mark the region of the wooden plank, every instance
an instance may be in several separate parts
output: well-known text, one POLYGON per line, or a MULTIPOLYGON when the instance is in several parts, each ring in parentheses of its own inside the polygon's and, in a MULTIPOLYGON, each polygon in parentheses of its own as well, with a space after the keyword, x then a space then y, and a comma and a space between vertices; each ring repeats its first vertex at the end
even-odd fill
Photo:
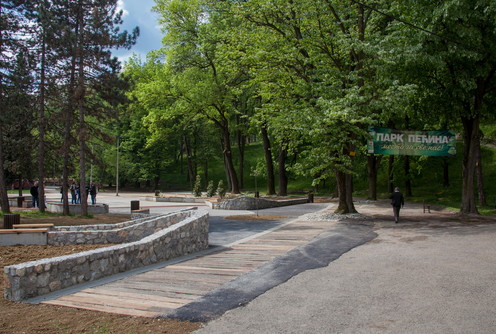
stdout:
POLYGON ((127 282, 124 282, 119 284, 112 284, 113 289, 114 288, 132 289, 139 290, 147 290, 151 293, 157 292, 158 293, 168 293, 173 292, 179 294, 189 295, 194 296, 201 296, 210 291, 211 287, 206 287, 192 286, 192 284, 188 284, 181 286, 177 285, 171 286, 164 286, 166 285, 158 286, 155 284, 144 284, 138 285, 127 282))
POLYGON ((196 257, 187 261, 168 266, 136 275, 98 287, 87 289, 72 295, 63 297, 50 304, 73 305, 77 307, 130 315, 149 316, 163 315, 171 310, 187 304, 201 297, 218 287, 258 267, 264 263, 282 255, 314 238, 323 231, 329 228, 329 222, 301 222, 297 221, 280 229, 239 244, 209 254, 196 257))
MULTIPOLYGON (((113 291, 120 292, 128 292, 140 294, 144 296, 159 296, 172 298, 176 298, 182 300, 194 301, 204 295, 199 293, 197 294, 193 294, 190 292, 179 291, 177 292, 172 291, 141 289, 134 288, 130 287, 123 287, 109 286, 107 285, 102 288, 111 292, 113 291)), ((93 289, 98 289, 97 287, 93 289)))
POLYGON ((94 295, 98 295, 103 297, 108 296, 114 297, 118 297, 122 300, 149 300, 158 302, 163 303, 167 303, 174 304, 178 306, 182 306, 186 303, 190 302, 191 299, 186 300, 181 298, 175 298, 166 296, 162 296, 157 294, 145 294, 137 292, 131 292, 134 291, 130 289, 120 290, 110 289, 107 287, 105 288, 95 288, 82 290, 81 293, 90 293, 94 295))
POLYGON ((162 315, 165 313, 154 311, 146 311, 134 309, 116 307, 114 306, 108 306, 89 304, 82 304, 75 302, 63 301, 57 300, 46 301, 42 304, 48 304, 52 305, 69 307, 88 310, 93 311, 97 311, 125 315, 129 316, 144 317, 154 318, 162 315))
POLYGON ((143 310, 147 310, 151 307, 175 308, 178 304, 164 302, 160 302, 153 300, 142 299, 136 300, 137 299, 131 300, 132 299, 127 300, 119 297, 106 295, 101 299, 101 295, 88 292, 77 292, 77 293, 61 297, 59 300, 64 301, 75 302, 87 304, 101 305, 108 306, 112 306, 122 308, 126 308, 143 310))

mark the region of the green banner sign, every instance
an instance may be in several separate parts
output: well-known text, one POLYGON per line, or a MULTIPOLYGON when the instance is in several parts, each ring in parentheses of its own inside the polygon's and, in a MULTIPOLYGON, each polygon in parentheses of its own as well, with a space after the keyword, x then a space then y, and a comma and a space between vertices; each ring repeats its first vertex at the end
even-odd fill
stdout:
POLYGON ((455 134, 449 130, 431 131, 405 131, 386 128, 372 127, 368 130, 371 136, 367 144, 368 154, 397 155, 437 156, 452 156, 456 155, 456 141, 455 134))

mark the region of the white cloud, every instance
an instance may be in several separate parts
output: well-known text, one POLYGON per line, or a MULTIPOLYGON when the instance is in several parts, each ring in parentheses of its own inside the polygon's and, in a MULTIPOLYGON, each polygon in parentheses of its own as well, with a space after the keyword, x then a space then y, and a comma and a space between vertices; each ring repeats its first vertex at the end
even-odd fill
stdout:
POLYGON ((127 16, 129 13, 126 9, 124 3, 124 1, 122 0, 118 0, 117 3, 117 11, 118 13, 121 9, 123 12, 123 17, 127 16))

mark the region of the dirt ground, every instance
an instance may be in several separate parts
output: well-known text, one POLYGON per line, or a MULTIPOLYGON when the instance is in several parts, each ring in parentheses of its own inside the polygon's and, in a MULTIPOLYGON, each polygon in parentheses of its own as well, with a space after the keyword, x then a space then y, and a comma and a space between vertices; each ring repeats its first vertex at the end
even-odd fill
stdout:
MULTIPOLYGON (((133 317, 48 305, 34 305, 10 301, 1 297, 0 302, 0 334, 37 333, 51 334, 94 333, 104 334, 113 333, 125 334, 146 333, 175 333, 180 334, 189 333, 200 327, 200 323, 182 322, 165 319, 155 319, 140 317, 133 317)), ((3 267, 11 265, 44 258, 65 255, 106 246, 109 245, 73 245, 69 246, 0 246, 0 268, 3 277, 3 267)), ((129 220, 129 215, 110 215, 96 215, 92 218, 54 216, 41 219, 35 218, 22 218, 21 224, 36 223, 53 223, 57 225, 81 225, 107 223, 115 223, 129 220)), ((0 282, 0 290, 3 291, 3 278, 0 282)))

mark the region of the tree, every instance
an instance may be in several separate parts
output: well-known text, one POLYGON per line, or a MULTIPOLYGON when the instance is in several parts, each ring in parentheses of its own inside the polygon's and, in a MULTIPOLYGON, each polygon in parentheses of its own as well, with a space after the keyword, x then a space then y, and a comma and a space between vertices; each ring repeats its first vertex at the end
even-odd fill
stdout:
POLYGON ((231 142, 231 134, 232 124, 236 114, 242 112, 245 101, 241 97, 245 91, 243 85, 248 79, 247 74, 241 66, 235 66, 237 57, 231 57, 230 40, 233 35, 229 30, 236 26, 234 17, 228 15, 230 4, 226 2, 215 2, 191 0, 186 1, 168 0, 158 0, 155 9, 161 16, 160 21, 167 33, 164 47, 170 72, 173 77, 177 108, 186 109, 192 118, 199 116, 204 117, 217 127, 219 134, 228 182, 233 193, 240 193, 240 180, 233 162, 233 152, 231 142))
POLYGON ((464 147, 462 169, 462 186, 461 213, 478 213, 474 192, 474 180, 476 168, 481 165, 478 160, 480 148, 480 123, 484 116, 491 113, 491 101, 495 87, 496 57, 495 48, 496 28, 494 20, 496 8, 492 2, 487 0, 476 1, 427 1, 397 4, 397 9, 409 14, 411 19, 419 22, 421 30, 398 28, 398 36, 409 45, 403 44, 416 61, 408 63, 417 69, 415 81, 431 92, 422 96, 422 102, 426 107, 424 112, 431 112, 429 105, 443 106, 438 109, 445 119, 457 118, 462 129, 464 147), (412 46, 416 41, 421 47, 412 46), (408 35, 409 39, 403 37, 408 35))
POLYGON ((19 71, 23 67, 22 63, 23 59, 18 57, 18 62, 14 60, 25 44, 21 37, 22 36, 21 29, 23 29, 23 21, 26 11, 25 1, 6 0, 0 3, 0 203, 2 211, 7 214, 10 210, 6 188, 5 169, 5 146, 6 130, 12 122, 9 122, 9 108, 15 107, 11 103, 17 99, 12 100, 13 95, 18 94, 12 89, 15 85, 12 81, 12 75, 15 70, 15 65, 19 71), (9 104, 9 94, 11 99, 9 104), (9 93, 9 87, 11 88, 9 93))

